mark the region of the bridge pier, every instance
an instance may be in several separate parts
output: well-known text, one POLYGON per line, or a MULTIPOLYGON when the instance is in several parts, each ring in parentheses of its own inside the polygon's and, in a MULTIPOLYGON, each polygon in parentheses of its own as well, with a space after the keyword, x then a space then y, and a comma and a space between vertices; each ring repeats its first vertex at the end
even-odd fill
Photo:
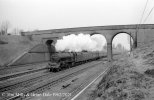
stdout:
POLYGON ((111 62, 112 60, 112 43, 110 42, 111 43, 107 43, 107 51, 108 61, 111 62))

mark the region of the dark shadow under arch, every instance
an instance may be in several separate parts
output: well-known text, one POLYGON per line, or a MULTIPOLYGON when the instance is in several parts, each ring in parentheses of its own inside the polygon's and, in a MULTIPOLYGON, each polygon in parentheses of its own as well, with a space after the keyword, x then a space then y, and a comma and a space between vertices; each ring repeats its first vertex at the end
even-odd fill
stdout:
POLYGON ((94 32, 89 35, 91 36, 96 34, 100 34, 101 33, 94 32))
POLYGON ((52 40, 47 40, 46 43, 47 46, 51 45, 54 41, 52 40))
MULTIPOLYGON (((56 52, 55 46, 53 44, 54 41, 52 40, 48 40, 47 39, 46 44, 48 48, 48 50, 50 54, 50 56, 56 52)), ((50 59, 51 61, 51 56, 50 59)))
POLYGON ((97 32, 94 32, 90 34, 90 36, 94 35, 99 34, 105 37, 106 41, 107 40, 106 36, 102 34, 97 32))

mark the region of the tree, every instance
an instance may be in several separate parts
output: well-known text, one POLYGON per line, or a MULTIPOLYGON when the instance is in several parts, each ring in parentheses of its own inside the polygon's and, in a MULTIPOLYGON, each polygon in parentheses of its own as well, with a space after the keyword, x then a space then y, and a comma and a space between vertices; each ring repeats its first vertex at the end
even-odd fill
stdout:
POLYGON ((12 30, 12 34, 15 35, 19 35, 24 36, 24 31, 21 29, 15 28, 12 30))
POLYGON ((13 35, 19 35, 19 29, 18 28, 14 28, 12 32, 13 35))
POLYGON ((122 45, 119 43, 118 42, 117 48, 118 50, 122 50, 122 45))
POLYGON ((10 23, 8 21, 4 21, 4 23, 3 21, 0 27, 0 35, 4 35, 7 34, 8 30, 9 26, 10 28, 10 23))
POLYGON ((21 29, 20 28, 19 35, 24 36, 25 34, 24 35, 24 31, 25 30, 21 29))

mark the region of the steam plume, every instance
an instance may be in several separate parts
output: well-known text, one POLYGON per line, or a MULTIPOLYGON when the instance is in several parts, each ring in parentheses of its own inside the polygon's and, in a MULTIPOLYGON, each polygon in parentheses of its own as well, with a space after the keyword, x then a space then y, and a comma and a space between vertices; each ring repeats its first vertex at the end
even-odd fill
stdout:
POLYGON ((65 35, 62 39, 58 40, 57 41, 55 45, 57 51, 65 51, 72 52, 70 51, 76 52, 80 52, 84 50, 87 51, 102 51, 104 50, 103 47, 106 43, 106 41, 105 37, 99 34, 96 34, 91 36, 88 34, 83 34, 81 33, 77 35, 73 34, 66 36, 65 35))

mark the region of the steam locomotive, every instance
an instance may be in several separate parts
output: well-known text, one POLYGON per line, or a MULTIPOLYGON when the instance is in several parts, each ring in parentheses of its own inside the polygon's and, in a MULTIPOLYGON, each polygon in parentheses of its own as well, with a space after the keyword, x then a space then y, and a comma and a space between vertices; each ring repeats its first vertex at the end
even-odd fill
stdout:
POLYGON ((49 70, 53 72, 57 72, 64 69, 67 69, 76 65, 77 65, 88 62, 90 61, 99 59, 103 57, 106 57, 106 53, 104 52, 105 53, 101 52, 57 52, 53 53, 50 57, 52 58, 50 59, 51 61, 48 66, 49 70))

